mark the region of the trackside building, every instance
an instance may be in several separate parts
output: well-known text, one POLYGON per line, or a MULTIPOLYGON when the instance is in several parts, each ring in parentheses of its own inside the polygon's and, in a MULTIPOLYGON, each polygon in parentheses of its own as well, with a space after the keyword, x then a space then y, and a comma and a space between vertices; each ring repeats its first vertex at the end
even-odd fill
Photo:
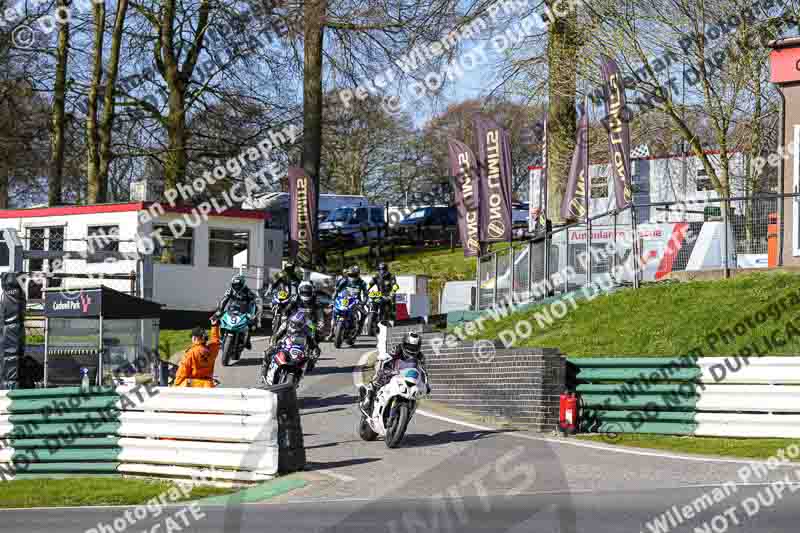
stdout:
MULTIPOLYGON (((153 300, 164 305, 162 327, 180 327, 210 313, 227 288, 234 273, 244 273, 251 289, 261 288, 265 275, 281 267, 282 233, 265 228, 263 211, 229 209, 204 217, 190 207, 164 205, 151 202, 127 202, 123 203, 0 210, 0 229, 15 229, 23 245, 24 289, 31 303, 41 302, 44 288, 60 287, 66 290, 97 284, 102 275, 102 284, 118 290, 153 300)), ((4 243, 0 247, 0 272, 11 271, 8 249, 4 243)))

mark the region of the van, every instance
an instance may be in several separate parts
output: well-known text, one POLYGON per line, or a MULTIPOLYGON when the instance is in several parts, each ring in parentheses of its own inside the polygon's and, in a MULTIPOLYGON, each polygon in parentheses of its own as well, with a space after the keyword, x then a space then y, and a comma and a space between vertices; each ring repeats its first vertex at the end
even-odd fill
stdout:
POLYGON ((364 245, 378 236, 378 230, 385 228, 386 223, 385 219, 384 206, 359 206, 357 207, 340 207, 332 211, 324 221, 319 224, 319 239, 323 246, 333 246, 337 244, 358 245, 364 245))

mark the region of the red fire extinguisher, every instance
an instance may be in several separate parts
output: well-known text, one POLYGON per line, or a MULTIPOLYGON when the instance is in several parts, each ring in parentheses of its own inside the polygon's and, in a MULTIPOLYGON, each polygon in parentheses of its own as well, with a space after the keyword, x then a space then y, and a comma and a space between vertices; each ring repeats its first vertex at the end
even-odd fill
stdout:
POLYGON ((578 407, 578 397, 572 392, 565 390, 560 396, 559 425, 562 433, 573 435, 577 433, 579 416, 578 407))

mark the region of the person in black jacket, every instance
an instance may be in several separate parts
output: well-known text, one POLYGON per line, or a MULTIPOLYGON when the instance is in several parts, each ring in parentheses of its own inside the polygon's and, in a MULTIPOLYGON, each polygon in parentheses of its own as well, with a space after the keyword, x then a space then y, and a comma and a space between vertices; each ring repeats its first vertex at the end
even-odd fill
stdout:
POLYGON ((0 389, 16 389, 20 380, 25 387, 31 387, 28 377, 19 373, 25 350, 25 331, 24 322, 26 307, 26 298, 14 272, 3 273, 0 279, 0 286, 2 290, 2 296, 0 296, 0 313, 2 313, 2 333, 0 337, 0 348, 2 348, 2 357, 0 357, 0 389))
POLYGON ((225 293, 218 305, 214 316, 218 319, 230 308, 238 310, 241 313, 249 315, 251 321, 248 327, 245 342, 246 349, 252 349, 251 338, 252 331, 255 327, 254 319, 257 311, 256 295, 252 290, 247 287, 245 276, 238 274, 233 276, 230 287, 225 293))

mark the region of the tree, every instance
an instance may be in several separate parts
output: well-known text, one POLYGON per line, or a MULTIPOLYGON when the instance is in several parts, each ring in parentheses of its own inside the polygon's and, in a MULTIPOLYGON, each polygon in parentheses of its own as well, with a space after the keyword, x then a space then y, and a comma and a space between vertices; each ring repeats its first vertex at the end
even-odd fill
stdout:
POLYGON ((343 194, 364 194, 367 188, 379 187, 380 182, 392 180, 399 164, 404 161, 409 140, 416 135, 409 116, 404 114, 400 116, 390 115, 381 105, 381 100, 376 97, 368 97, 359 105, 348 108, 341 105, 336 94, 330 94, 326 99, 323 124, 321 168, 321 183, 323 189, 343 194))
POLYGON ((48 118, 48 103, 35 93, 27 81, 16 79, 2 79, 0 83, 0 208, 11 207, 10 196, 14 196, 16 205, 25 205, 20 203, 20 199, 28 199, 42 192, 42 175, 46 174, 49 148, 43 140, 47 140, 48 118))
MULTIPOLYGON (((63 182, 65 139, 65 107, 67 88, 67 77, 70 43, 70 25, 69 21, 63 21, 59 26, 56 55, 55 80, 53 90, 53 100, 51 116, 51 154, 49 174, 49 184, 48 201, 49 205, 60 205, 63 200, 63 182)), ((55 0, 58 8, 66 11, 70 8, 71 0, 55 0)))
POLYGON ((639 103, 666 116, 689 147, 690 153, 698 158, 720 197, 728 197, 732 194, 731 155, 738 151, 755 149, 759 154, 762 148, 760 127, 741 127, 746 124, 755 125, 763 119, 763 92, 766 56, 761 44, 779 34, 776 24, 784 12, 773 10, 760 18, 751 10, 751 3, 740 0, 706 0, 699 2, 684 0, 638 0, 634 3, 610 1, 592 6, 605 23, 598 49, 615 53, 621 65, 627 65, 626 87, 635 91, 639 103), (730 13, 736 13, 739 24, 729 25, 730 13), (719 150, 719 157, 709 154, 709 146, 719 150), (611 13, 626 15, 610 17, 611 13), (718 21, 725 21, 722 29, 718 21), (725 29, 727 37, 720 35, 725 29))
POLYGON ((104 39, 106 30, 106 9, 105 0, 93 3, 94 27, 94 53, 91 82, 88 96, 86 124, 87 138, 87 159, 88 203, 107 202, 108 175, 112 156, 111 150, 112 134, 115 117, 115 95, 123 33, 128 6, 128 0, 117 0, 117 9, 112 32, 111 54, 108 71, 103 80, 104 39), (98 124, 98 109, 100 90, 104 92, 102 118, 98 124))
POLYGON ((476 143, 473 128, 473 118, 476 113, 483 113, 495 119, 496 123, 510 132, 512 159, 512 193, 517 200, 527 196, 528 184, 528 166, 541 163, 541 140, 532 138, 529 133, 531 125, 542 117, 544 113, 543 105, 524 105, 497 99, 482 102, 476 99, 471 99, 451 105, 442 113, 431 119, 423 128, 426 142, 436 173, 440 176, 449 176, 451 171, 449 165, 447 139, 454 138, 465 142, 474 147, 476 143))

